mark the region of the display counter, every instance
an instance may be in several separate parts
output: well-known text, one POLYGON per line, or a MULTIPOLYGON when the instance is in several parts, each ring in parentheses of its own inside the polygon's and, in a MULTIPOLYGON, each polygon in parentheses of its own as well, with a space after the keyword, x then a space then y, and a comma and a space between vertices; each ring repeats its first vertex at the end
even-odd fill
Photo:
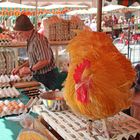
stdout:
MULTIPOLYGON (((4 117, 2 118, 0 118, 0 140, 16 140, 17 137, 22 128, 22 126, 18 123, 20 122, 15 122, 8 120, 4 117)), ((14 99, 8 98, 8 100, 20 100, 24 103, 26 104, 29 100, 29 98, 23 94, 21 94, 19 98, 12 98, 14 99)), ((1 98, 0 100, 2 100, 1 98)))
MULTIPOLYGON (((18 115, 8 115, 10 116, 1 117, 0 120, 0 140, 16 140, 19 134, 23 128, 20 123, 21 122, 16 121, 12 121, 8 119, 11 117, 15 117, 17 116, 18 118, 18 115)), ((0 101, 4 101, 6 100, 11 101, 15 100, 13 101, 20 101, 25 104, 27 104, 29 100, 28 95, 27 97, 24 93, 20 92, 24 90, 22 89, 18 89, 20 93, 20 96, 16 98, 10 98, 0 99, 0 101)), ((30 112, 30 114, 34 119, 37 118, 38 115, 34 113, 30 112)), ((43 88, 46 88, 42 85, 39 88, 46 90, 43 88)))
MULTIPOLYGON (((69 110, 58 112, 54 112, 50 111, 43 105, 39 106, 34 106, 34 110, 40 115, 41 115, 45 122, 49 124, 51 128, 57 132, 61 137, 59 140, 67 139, 68 140, 93 140, 108 140, 108 139, 104 137, 103 133, 99 133, 95 128, 92 132, 92 136, 89 132, 83 131, 77 131, 81 128, 85 127, 87 122, 88 121, 83 118, 74 114, 74 113, 69 110)), ((113 117, 108 118, 108 120, 112 126, 110 131, 111 135, 111 136, 110 140, 132 140, 131 138, 133 138, 133 140, 138 140, 140 139, 140 122, 137 120, 121 112, 120 113, 116 115, 113 117)), ((93 121, 93 126, 100 126, 100 121, 93 121)))

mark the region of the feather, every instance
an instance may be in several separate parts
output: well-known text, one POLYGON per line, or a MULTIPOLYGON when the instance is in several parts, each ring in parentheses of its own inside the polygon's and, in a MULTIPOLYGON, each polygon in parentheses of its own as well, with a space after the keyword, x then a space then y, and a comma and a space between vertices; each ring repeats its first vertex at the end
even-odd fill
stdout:
POLYGON ((85 30, 81 32, 72 40, 68 46, 68 50, 70 57, 71 62, 69 68, 68 74, 64 90, 65 90, 64 99, 65 97, 66 102, 71 108, 74 112, 85 117, 89 119, 100 119, 108 117, 114 115, 120 111, 127 108, 131 105, 132 98, 132 94, 130 88, 135 79, 135 71, 130 62, 126 57, 121 54, 112 43, 112 41, 105 33, 93 32, 85 30), (78 85, 82 88, 78 91, 76 87, 78 85), (91 64, 88 66, 88 62, 91 64))

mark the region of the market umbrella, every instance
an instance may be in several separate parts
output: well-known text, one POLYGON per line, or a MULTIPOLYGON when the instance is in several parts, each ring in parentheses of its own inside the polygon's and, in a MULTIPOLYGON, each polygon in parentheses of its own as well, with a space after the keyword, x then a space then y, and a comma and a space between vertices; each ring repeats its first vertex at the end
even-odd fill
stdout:
POLYGON ((97 8, 91 8, 87 10, 85 9, 75 10, 65 13, 68 15, 73 15, 80 14, 78 15, 83 14, 96 14, 97 12, 97 8))
POLYGON ((118 5, 114 5, 110 4, 112 5, 108 5, 102 8, 102 11, 105 12, 113 12, 121 10, 126 8, 126 6, 118 5))
POLYGON ((96 14, 97 12, 97 8, 92 7, 94 8, 90 8, 89 7, 88 12, 92 14, 96 14))
POLYGON ((68 15, 76 15, 87 14, 91 14, 87 11, 89 10, 82 9, 84 10, 75 10, 65 13, 68 15))
POLYGON ((129 8, 136 9, 136 10, 140 10, 140 6, 129 6, 129 8))
POLYGON ((21 4, 10 2, 1 2, 0 5, 0 7, 5 8, 31 8, 32 9, 33 8, 34 10, 35 6, 32 6, 21 4))
POLYGON ((82 5, 66 5, 52 4, 54 5, 50 5, 42 7, 39 7, 37 8, 47 10, 45 11, 49 14, 64 14, 68 12, 76 9, 77 10, 85 8, 89 7, 88 6, 82 5))
POLYGON ((8 16, 15 15, 19 15, 24 12, 25 13, 28 15, 31 15, 33 13, 31 12, 35 10, 35 7, 34 6, 30 6, 22 4, 15 3, 9 2, 1 2, 0 5, 0 15, 10 15, 8 16))

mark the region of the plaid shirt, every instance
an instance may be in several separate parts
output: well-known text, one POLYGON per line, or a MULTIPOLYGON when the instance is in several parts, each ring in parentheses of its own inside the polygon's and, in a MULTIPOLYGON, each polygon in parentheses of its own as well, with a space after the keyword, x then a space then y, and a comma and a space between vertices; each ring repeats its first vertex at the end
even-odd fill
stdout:
POLYGON ((48 42, 47 38, 42 35, 38 33, 36 32, 38 31, 33 30, 30 37, 27 42, 27 52, 29 59, 29 64, 30 66, 34 66, 38 61, 43 60, 47 60, 51 62, 46 66, 39 70, 33 73, 36 74, 43 74, 48 72, 55 68, 55 65, 54 58, 52 50, 49 45, 48 42))

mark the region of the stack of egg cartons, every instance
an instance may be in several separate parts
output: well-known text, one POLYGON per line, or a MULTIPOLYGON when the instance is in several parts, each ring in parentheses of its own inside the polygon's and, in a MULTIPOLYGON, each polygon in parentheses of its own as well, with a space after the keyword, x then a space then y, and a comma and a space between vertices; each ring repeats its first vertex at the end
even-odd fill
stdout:
POLYGON ((0 74, 2 74, 6 73, 6 62, 4 54, 2 50, 0 50, 0 74))
POLYGON ((13 69, 15 66, 15 54, 13 49, 7 48, 1 48, 0 51, 0 74, 10 74, 13 69))
POLYGON ((76 16, 72 16, 70 22, 70 26, 69 24, 70 28, 69 26, 70 30, 70 39, 72 39, 75 35, 76 37, 76 32, 75 34, 74 30, 82 30, 84 25, 83 21, 78 17, 76 16))

